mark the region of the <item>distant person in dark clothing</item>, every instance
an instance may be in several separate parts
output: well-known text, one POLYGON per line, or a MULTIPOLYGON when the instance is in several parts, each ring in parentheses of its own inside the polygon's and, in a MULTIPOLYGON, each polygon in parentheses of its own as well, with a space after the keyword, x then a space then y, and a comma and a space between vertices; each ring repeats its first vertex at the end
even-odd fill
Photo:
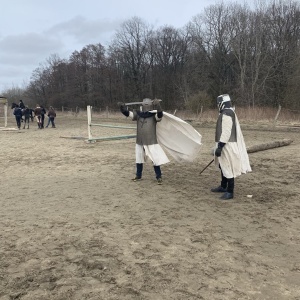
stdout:
POLYGON ((20 105, 16 105, 16 107, 14 109, 13 113, 15 116, 16 121, 18 129, 20 129, 21 125, 22 113, 22 109, 18 106, 20 105))
POLYGON ((25 103, 24 105, 23 100, 20 100, 19 105, 20 108, 23 109, 25 108, 25 103))
POLYGON ((50 121, 52 125, 52 128, 56 128, 54 120, 55 120, 56 114, 56 113, 53 107, 51 105, 48 112, 48 123, 46 127, 46 128, 50 125, 50 121))
MULTIPOLYGON (((21 101, 20 99, 19 106, 22 110, 25 109, 25 106, 22 99, 21 101)), ((22 123, 24 120, 22 116, 21 121, 22 123)))
POLYGON ((43 106, 39 106, 41 107, 41 128, 44 128, 44 122, 46 111, 44 107, 43 106))
POLYGON ((29 125, 30 119, 33 121, 33 110, 29 108, 26 105, 25 107, 22 111, 22 113, 24 117, 24 124, 23 129, 25 129, 27 123, 27 129, 29 129, 29 125))
POLYGON ((39 129, 42 129, 42 109, 39 104, 37 104, 35 110, 34 108, 34 113, 38 126, 39 129))

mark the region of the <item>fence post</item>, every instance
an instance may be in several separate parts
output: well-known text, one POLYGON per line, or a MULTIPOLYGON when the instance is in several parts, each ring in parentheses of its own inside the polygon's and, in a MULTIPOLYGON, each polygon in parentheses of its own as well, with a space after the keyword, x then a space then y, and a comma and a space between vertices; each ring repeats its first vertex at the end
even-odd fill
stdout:
POLYGON ((87 111, 88 127, 88 139, 90 140, 92 139, 91 128, 91 106, 87 106, 87 111))
POLYGON ((4 114, 4 126, 6 129, 7 125, 7 117, 8 105, 8 101, 5 97, 1 97, 0 95, 0 104, 3 104, 4 114))
POLYGON ((6 102, 4 105, 4 126, 6 129, 7 125, 7 118, 8 106, 6 102))
POLYGON ((279 104, 278 110, 274 120, 274 126, 276 126, 276 123, 280 113, 281 109, 281 105, 279 104))
POLYGON ((198 108, 197 110, 197 119, 201 118, 202 116, 203 110, 203 106, 200 107, 200 113, 198 108))
POLYGON ((103 124, 98 124, 92 123, 92 106, 87 106, 87 110, 88 126, 88 140, 91 144, 91 142, 95 142, 97 140, 104 140, 123 139, 136 138, 136 134, 132 135, 113 136, 105 137, 92 137, 91 128, 91 126, 97 126, 115 128, 134 129, 136 129, 136 127, 128 126, 107 125, 103 124))

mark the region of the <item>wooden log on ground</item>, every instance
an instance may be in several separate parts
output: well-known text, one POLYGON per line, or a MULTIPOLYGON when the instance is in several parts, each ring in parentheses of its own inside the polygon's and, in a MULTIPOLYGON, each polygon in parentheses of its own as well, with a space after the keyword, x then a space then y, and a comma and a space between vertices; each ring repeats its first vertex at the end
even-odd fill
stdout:
POLYGON ((293 141, 294 140, 288 139, 283 139, 285 140, 274 141, 262 144, 254 145, 247 148, 247 153, 252 153, 260 151, 262 151, 279 147, 290 145, 293 141))

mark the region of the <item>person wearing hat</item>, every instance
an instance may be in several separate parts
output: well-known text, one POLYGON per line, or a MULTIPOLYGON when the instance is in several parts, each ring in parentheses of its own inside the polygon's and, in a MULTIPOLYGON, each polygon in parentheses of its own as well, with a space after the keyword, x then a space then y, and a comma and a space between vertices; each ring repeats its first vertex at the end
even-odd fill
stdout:
POLYGON ((234 198, 234 192, 235 178, 241 175, 251 171, 250 163, 243 136, 237 116, 232 106, 230 97, 228 94, 224 94, 217 97, 217 105, 219 110, 219 114, 216 125, 215 137, 216 147, 214 153, 216 167, 221 170, 221 182, 220 186, 211 189, 212 192, 218 193, 222 193, 221 200, 228 200, 234 198))
POLYGON ((161 108, 160 101, 162 100, 156 99, 152 100, 148 98, 144 98, 142 102, 141 111, 137 110, 129 111, 124 103, 118 102, 121 113, 127 117, 131 116, 132 120, 137 122, 137 131, 135 151, 136 161, 136 174, 132 181, 138 181, 142 179, 143 168, 146 158, 150 158, 153 164, 154 169, 156 178, 158 184, 162 184, 162 174, 160 166, 169 162, 169 160, 164 151, 157 141, 156 128, 156 124, 162 120, 163 116, 163 112, 161 108))

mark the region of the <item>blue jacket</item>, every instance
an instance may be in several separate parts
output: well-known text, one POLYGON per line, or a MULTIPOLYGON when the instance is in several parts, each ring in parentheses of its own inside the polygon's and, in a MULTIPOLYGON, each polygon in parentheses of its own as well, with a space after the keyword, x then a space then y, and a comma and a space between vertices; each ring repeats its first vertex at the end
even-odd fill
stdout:
POLYGON ((16 116, 22 117, 22 109, 20 107, 16 107, 14 110, 13 114, 16 116))

